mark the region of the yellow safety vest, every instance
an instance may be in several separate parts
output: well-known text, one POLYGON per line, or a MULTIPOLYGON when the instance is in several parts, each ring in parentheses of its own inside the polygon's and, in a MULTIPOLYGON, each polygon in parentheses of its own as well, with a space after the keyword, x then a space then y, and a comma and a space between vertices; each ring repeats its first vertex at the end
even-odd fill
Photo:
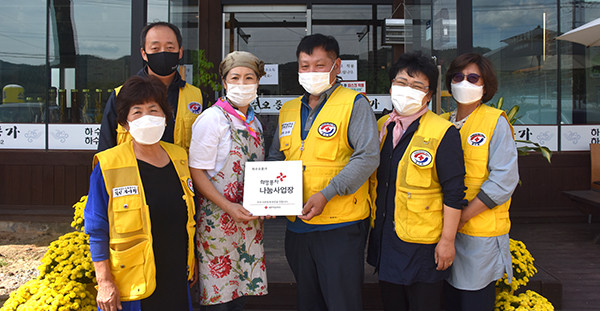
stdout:
MULTIPOLYGON (((399 238, 405 242, 425 244, 433 244, 438 242, 441 236, 443 225, 443 193, 437 174, 435 159, 438 146, 452 123, 445 120, 428 110, 419 120, 419 125, 398 165, 396 184, 395 209, 394 219, 396 232, 399 238)), ((386 115, 378 121, 378 127, 381 132, 384 123, 390 116, 386 115)), ((373 190, 377 188, 376 174, 371 175, 371 189, 373 190)), ((372 191, 372 201, 376 199, 375 191, 372 191)), ((373 223, 375 216, 374 210, 371 215, 373 223)), ((380 146, 386 141, 384 137, 380 146)))
MULTIPOLYGON (((504 117, 508 121, 506 114, 501 110, 488 106, 484 104, 480 104, 470 115, 460 130, 462 146, 464 152, 466 173, 465 178, 465 185, 467 189, 465 198, 470 202, 480 191, 481 186, 489 177, 488 165, 489 155, 489 144, 500 116, 504 117)), ((459 232, 473 236, 489 237, 502 235, 508 233, 511 225, 509 215, 509 210, 511 199, 491 209, 486 210, 469 220, 459 232)), ((450 114, 447 113, 441 116, 448 121, 450 114)), ((514 129, 510 126, 513 137, 514 139, 514 129)))
MULTIPOLYGON (((187 152, 190 147, 192 126, 195 120, 202 110, 203 100, 201 90, 196 87, 186 83, 185 87, 180 89, 174 129, 174 144, 184 148, 187 152)), ((116 141, 117 145, 132 140, 131 136, 127 130, 118 123, 117 130, 117 136, 116 141)), ((122 86, 115 88, 115 94, 117 96, 122 86)))
MULTIPOLYGON (((149 211, 132 143, 128 142, 96 154, 93 162, 94 166, 99 162, 109 197, 108 208, 109 234, 110 253, 109 260, 112 275, 123 301, 137 300, 149 297, 154 291, 156 287, 154 258, 149 211)), ((183 198, 186 202, 188 218, 186 228, 188 235, 188 280, 193 277, 195 261, 194 257, 195 213, 193 186, 188 166, 187 153, 182 148, 166 142, 159 142, 168 154, 178 174, 184 194, 183 198)))
MULTIPOLYGON (((301 140, 301 96, 285 103, 280 111, 279 118, 280 140, 280 150, 284 153, 286 160, 303 160, 303 199, 305 203, 314 194, 319 192, 327 186, 332 178, 340 172, 348 162, 354 150, 348 142, 348 126, 355 98, 361 95, 357 92, 339 85, 330 96, 315 119, 305 140, 301 140)), ((371 203, 368 194, 368 185, 366 181, 355 193, 343 196, 335 196, 329 200, 321 214, 306 222, 310 224, 331 224, 348 222, 368 218, 371 203)), ((292 222, 296 217, 288 217, 292 222)))

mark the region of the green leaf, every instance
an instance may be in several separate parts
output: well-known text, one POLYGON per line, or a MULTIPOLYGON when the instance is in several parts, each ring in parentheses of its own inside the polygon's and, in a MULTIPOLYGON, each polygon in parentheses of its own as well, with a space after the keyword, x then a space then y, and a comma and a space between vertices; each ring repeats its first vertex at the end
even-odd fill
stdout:
POLYGON ((503 97, 500 97, 498 101, 497 106, 496 108, 502 110, 503 104, 503 97))
POLYGON ((508 112, 507 114, 508 122, 509 120, 510 124, 515 124, 513 123, 517 120, 516 116, 518 112, 520 107, 518 105, 514 105, 508 112))
POLYGON ((543 146, 541 147, 540 147, 542 155, 545 157, 549 164, 550 163, 551 163, 552 150, 551 152, 550 149, 544 146, 543 146))

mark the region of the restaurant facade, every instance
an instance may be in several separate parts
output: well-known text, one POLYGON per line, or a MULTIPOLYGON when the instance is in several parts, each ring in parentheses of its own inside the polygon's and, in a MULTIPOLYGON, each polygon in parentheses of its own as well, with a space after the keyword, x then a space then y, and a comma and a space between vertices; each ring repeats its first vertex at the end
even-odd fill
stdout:
POLYGON ((497 1, 489 0, 431 0, 427 1, 373 0, 356 1, 322 0, 29 0, 6 0, 0 3, 0 86, 3 90, 0 112, 0 206, 69 206, 87 192, 91 159, 98 142, 99 125, 106 100, 113 90, 144 66, 140 54, 139 32, 145 24, 155 21, 169 21, 182 29, 184 54, 179 71, 188 82, 199 86, 214 99, 221 94, 198 81, 209 79, 219 82, 214 68, 227 53, 237 50, 250 51, 266 62, 267 75, 260 80, 258 101, 254 105, 270 137, 282 103, 301 94, 302 90, 297 81, 296 45, 304 35, 320 33, 334 36, 340 44, 342 67, 340 77, 345 85, 366 94, 376 115, 391 108, 387 70, 402 52, 420 50, 434 58, 442 74, 442 82, 430 108, 437 112, 450 111, 455 105, 444 86, 443 75, 452 59, 467 51, 482 53, 494 63, 499 82, 499 92, 489 103, 503 102, 503 109, 520 107, 515 129, 516 139, 531 141, 549 147, 554 153, 551 165, 537 154, 520 157, 521 186, 517 189, 513 206, 567 206, 572 204, 559 194, 561 190, 589 188, 589 143, 600 143, 600 48, 553 40, 557 36, 600 16, 600 1, 556 0, 497 1))

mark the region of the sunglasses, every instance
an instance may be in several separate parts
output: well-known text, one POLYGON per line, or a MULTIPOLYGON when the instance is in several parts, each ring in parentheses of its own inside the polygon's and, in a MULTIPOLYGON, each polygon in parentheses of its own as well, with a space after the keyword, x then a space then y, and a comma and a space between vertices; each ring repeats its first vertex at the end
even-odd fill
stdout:
POLYGON ((472 73, 465 76, 463 73, 457 73, 453 76, 452 80, 453 82, 458 83, 462 82, 466 77, 467 81, 473 84, 477 83, 479 81, 480 77, 478 74, 472 73))

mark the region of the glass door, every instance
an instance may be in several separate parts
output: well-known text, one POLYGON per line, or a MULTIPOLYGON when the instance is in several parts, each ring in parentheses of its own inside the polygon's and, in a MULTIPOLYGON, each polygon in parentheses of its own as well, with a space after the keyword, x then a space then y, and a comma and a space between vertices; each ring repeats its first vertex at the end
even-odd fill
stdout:
POLYGON ((283 102, 279 97, 287 96, 292 98, 301 94, 302 90, 297 81, 297 71, 296 48, 301 39, 310 32, 310 11, 303 5, 254 5, 250 6, 238 5, 232 5, 223 7, 224 16, 223 39, 223 58, 227 53, 238 50, 251 52, 266 63, 267 76, 261 79, 259 86, 259 93, 261 100, 259 111, 278 114, 278 110, 283 102), (269 102, 271 97, 279 99, 269 102))

